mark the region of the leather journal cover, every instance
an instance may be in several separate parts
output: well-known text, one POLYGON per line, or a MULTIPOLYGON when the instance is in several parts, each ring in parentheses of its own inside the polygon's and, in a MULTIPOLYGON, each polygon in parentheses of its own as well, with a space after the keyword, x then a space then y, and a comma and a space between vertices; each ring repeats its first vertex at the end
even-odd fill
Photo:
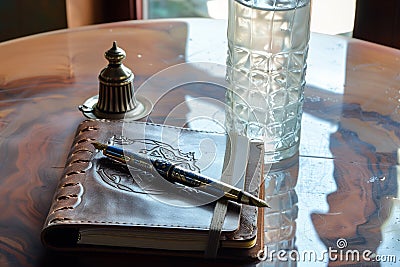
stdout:
MULTIPOLYGON (((217 179, 228 172, 229 183, 245 190, 256 196, 264 197, 260 185, 262 180, 263 152, 261 143, 252 143, 237 137, 234 141, 225 134, 197 131, 183 128, 139 122, 115 122, 92 120, 85 120, 78 128, 61 178, 42 231, 42 242, 52 249, 69 250, 131 251, 138 253, 150 253, 195 256, 203 256, 209 241, 210 224, 214 216, 216 201, 195 188, 189 188, 171 183, 151 173, 114 162, 95 149, 92 143, 99 142, 117 146, 154 157, 159 157, 189 169, 217 179)), ((217 258, 256 258, 257 252, 263 248, 263 210, 255 207, 229 202, 219 238, 217 258)))

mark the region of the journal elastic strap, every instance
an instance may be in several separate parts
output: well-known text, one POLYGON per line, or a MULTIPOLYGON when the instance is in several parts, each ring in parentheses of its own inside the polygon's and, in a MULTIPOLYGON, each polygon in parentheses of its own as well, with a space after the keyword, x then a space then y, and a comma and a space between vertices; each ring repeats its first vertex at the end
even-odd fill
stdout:
MULTIPOLYGON (((229 139, 227 141, 226 152, 224 160, 224 165, 223 172, 220 180, 226 183, 231 183, 234 171, 234 167, 240 166, 240 163, 247 165, 248 154, 249 147, 249 143, 247 138, 234 135, 229 135, 229 139), (239 152, 242 157, 244 154, 245 158, 239 157, 239 152), (243 149, 247 153, 243 153, 243 149)), ((209 229, 208 242, 207 247, 205 251, 205 258, 211 259, 215 259, 217 257, 218 251, 220 244, 220 238, 228 207, 228 201, 224 199, 220 199, 216 204, 214 210, 213 216, 210 225, 209 229)), ((245 175, 245 171, 242 170, 242 175, 245 175)))
POLYGON ((208 240, 208 244, 205 253, 205 258, 211 259, 215 259, 217 255, 220 243, 220 238, 225 218, 227 212, 228 202, 224 200, 219 200, 216 204, 214 210, 214 212, 210 225, 208 240))

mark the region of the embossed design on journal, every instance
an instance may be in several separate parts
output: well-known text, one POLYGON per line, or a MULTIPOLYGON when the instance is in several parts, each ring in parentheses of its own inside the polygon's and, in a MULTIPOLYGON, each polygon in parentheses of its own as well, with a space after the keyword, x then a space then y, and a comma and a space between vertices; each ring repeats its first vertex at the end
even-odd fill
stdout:
POLYGON ((159 158, 170 161, 176 165, 194 171, 200 172, 200 168, 196 165, 195 152, 183 152, 179 149, 175 148, 168 144, 163 142, 149 139, 130 139, 126 137, 122 136, 118 137, 114 136, 110 138, 109 143, 113 145, 118 145, 127 146, 136 144, 145 147, 136 152, 148 155, 150 157, 159 158))
POLYGON ((128 170, 128 167, 121 164, 116 164, 108 159, 102 158, 97 161, 98 166, 96 171, 104 182, 110 186, 119 190, 131 193, 148 194, 159 194, 163 192, 155 190, 143 190, 136 182, 140 175, 148 175, 150 180, 154 177, 151 174, 137 169, 133 170, 128 170))
MULTIPOLYGON (((149 172, 134 168, 119 164, 115 164, 110 160, 105 158, 101 158, 96 161, 96 171, 103 182, 116 189, 131 193, 147 194, 154 195, 165 194, 164 189, 151 187, 142 185, 151 185, 153 180, 155 183, 160 178, 149 172), (146 177, 146 183, 141 183, 144 177, 146 177)), ((149 155, 149 157, 158 158, 169 161, 175 164, 194 171, 200 172, 200 168, 196 165, 195 152, 189 152, 185 153, 178 149, 166 143, 149 139, 132 139, 122 136, 112 136, 107 143, 114 145, 126 146, 138 153, 149 155)), ((181 186, 182 191, 196 191, 198 190, 188 188, 181 186)))

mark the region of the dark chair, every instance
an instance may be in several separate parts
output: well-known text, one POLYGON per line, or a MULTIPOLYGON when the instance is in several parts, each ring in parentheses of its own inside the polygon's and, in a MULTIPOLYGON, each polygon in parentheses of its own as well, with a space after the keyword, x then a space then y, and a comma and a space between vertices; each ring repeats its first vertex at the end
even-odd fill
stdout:
POLYGON ((400 0, 357 0, 355 23, 352 37, 389 46, 400 49, 400 0))
POLYGON ((19 37, 47 31, 59 29, 67 27, 65 0, 55 0, 51 1, 47 0, 0 0, 0 41, 3 41, 19 37))
POLYGON ((65 0, 67 8, 67 19, 69 27, 74 27, 93 24, 112 22, 118 21, 142 19, 142 4, 143 0, 112 0, 114 1, 106 0, 65 0))
POLYGON ((142 19, 142 0, 50 0, 0 0, 0 42, 15 38, 53 30, 71 27, 125 20, 142 19))

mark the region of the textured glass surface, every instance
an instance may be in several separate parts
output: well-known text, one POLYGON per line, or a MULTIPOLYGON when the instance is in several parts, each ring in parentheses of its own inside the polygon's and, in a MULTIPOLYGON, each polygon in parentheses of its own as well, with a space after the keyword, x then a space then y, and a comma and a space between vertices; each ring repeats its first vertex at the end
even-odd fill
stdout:
POLYGON ((229 47, 227 62, 228 67, 227 78, 231 85, 231 90, 227 95, 227 102, 231 109, 228 113, 228 127, 235 131, 250 137, 264 140, 266 149, 266 161, 274 161, 289 157, 297 152, 299 143, 303 98, 303 91, 305 84, 306 63, 310 30, 310 1, 273 1, 276 5, 268 9, 264 8, 268 1, 240 1, 230 0, 229 7, 228 39, 229 47), (289 3, 296 7, 288 9, 289 3), (281 5, 285 5, 285 9, 279 9, 281 5))

